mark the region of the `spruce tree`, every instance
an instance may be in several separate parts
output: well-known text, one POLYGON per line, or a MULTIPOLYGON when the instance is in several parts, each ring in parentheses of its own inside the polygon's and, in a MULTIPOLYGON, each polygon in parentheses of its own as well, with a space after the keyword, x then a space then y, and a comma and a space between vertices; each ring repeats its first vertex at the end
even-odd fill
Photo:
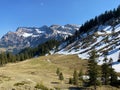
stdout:
POLYGON ((109 63, 110 68, 109 66, 110 76, 110 85, 116 86, 117 82, 118 82, 117 78, 117 74, 116 73, 112 67, 113 60, 114 59, 110 58, 109 63))
POLYGON ((110 68, 110 85, 116 86, 118 81, 117 79, 117 75, 113 68, 110 68))
POLYGON ((95 50, 92 50, 90 54, 89 53, 90 58, 89 56, 88 66, 88 70, 89 80, 89 85, 94 85, 94 89, 96 90, 97 82, 98 82, 97 77, 98 79, 99 73, 98 69, 97 60, 98 56, 95 50))
POLYGON ((73 84, 73 79, 71 78, 69 78, 69 84, 73 84))
POLYGON ((110 70, 109 65, 107 62, 107 61, 108 60, 106 56, 103 61, 104 61, 103 65, 101 66, 102 70, 102 77, 104 81, 103 82, 104 85, 108 85, 109 83, 110 70))
POLYGON ((62 80, 60 81, 64 80, 64 75, 63 77, 62 71, 59 75, 59 80, 62 80))
POLYGON ((59 77, 60 71, 60 69, 58 68, 57 68, 56 73, 59 77))
POLYGON ((78 77, 78 74, 76 70, 74 70, 73 77, 73 83, 74 85, 78 85, 78 79, 79 81, 78 77))

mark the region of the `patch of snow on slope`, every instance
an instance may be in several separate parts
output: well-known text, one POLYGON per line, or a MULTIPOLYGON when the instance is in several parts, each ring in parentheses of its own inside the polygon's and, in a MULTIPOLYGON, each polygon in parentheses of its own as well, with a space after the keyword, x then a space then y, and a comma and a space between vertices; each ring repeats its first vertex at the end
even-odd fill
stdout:
POLYGON ((67 44, 67 42, 65 42, 61 44, 58 48, 58 50, 60 50, 66 46, 67 44))
POLYGON ((106 31, 110 30, 111 32, 112 28, 111 26, 107 26, 102 30, 106 31))
POLYGON ((120 62, 117 63, 112 66, 114 68, 116 72, 120 72, 120 62))
POLYGON ((101 25, 98 27, 98 31, 100 31, 104 29, 105 28, 107 27, 102 25, 101 25))
POLYGON ((103 25, 99 26, 98 31, 98 35, 111 34, 112 30, 112 27, 110 26, 101 26, 103 25), (102 30, 106 32, 101 32, 102 30))
POLYGON ((88 59, 89 57, 88 53, 86 52, 87 53, 79 54, 78 53, 78 57, 84 59, 88 59))
POLYGON ((32 37, 39 37, 39 35, 32 35, 32 37))
POLYGON ((120 31, 120 24, 119 24, 115 26, 115 32, 116 32, 120 31))
POLYGON ((34 29, 38 32, 36 33, 44 33, 44 31, 40 31, 39 29, 34 29))
POLYGON ((33 35, 32 33, 25 33, 21 36, 25 37, 29 37, 33 35))
MULTIPOLYGON (((109 53, 108 57, 107 55, 108 61, 111 57, 113 60, 113 68, 114 68, 116 72, 120 72, 120 62, 117 62, 119 57, 119 50, 120 46, 117 46, 115 50, 113 50, 110 52, 109 53)), ((103 64, 103 61, 104 57, 102 56, 100 57, 99 58, 100 62, 98 63, 99 65, 103 64)))
POLYGON ((57 33, 66 35, 70 34, 68 35, 72 35, 72 34, 67 32, 57 31, 57 33))
POLYGON ((105 33, 106 32, 102 32, 98 31, 97 34, 100 35, 104 35, 105 33))

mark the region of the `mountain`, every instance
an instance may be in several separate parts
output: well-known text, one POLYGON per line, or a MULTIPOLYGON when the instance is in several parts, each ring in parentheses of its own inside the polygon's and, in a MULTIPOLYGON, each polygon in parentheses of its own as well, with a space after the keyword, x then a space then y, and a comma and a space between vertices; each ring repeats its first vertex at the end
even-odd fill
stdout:
POLYGON ((66 54, 64 55, 73 54, 77 54, 80 58, 84 59, 88 59, 89 57, 89 53, 94 49, 96 50, 99 55, 98 62, 99 65, 103 64, 103 60, 105 56, 106 57, 110 60, 111 57, 113 60, 113 69, 114 67, 115 71, 120 72, 120 39, 120 14, 116 14, 119 13, 120 13, 120 7, 117 7, 119 8, 115 11, 105 12, 105 14, 103 14, 97 17, 94 18, 96 19, 91 19, 91 20, 86 22, 85 24, 80 27, 79 31, 72 36, 73 37, 69 37, 58 47, 59 51, 55 53, 60 54, 66 54), (112 16, 110 17, 108 19, 108 16, 112 16))
POLYGON ((55 39, 59 41, 64 39, 69 36, 73 35, 77 30, 79 30, 80 25, 68 24, 63 26, 57 25, 52 25, 49 27, 45 25, 39 28, 35 27, 22 27, 16 28, 18 29, 14 32, 9 32, 3 36, 0 40, 0 48, 4 48, 8 51, 12 51, 15 52, 27 47, 34 47, 38 46, 38 45, 43 43, 51 39, 55 39))

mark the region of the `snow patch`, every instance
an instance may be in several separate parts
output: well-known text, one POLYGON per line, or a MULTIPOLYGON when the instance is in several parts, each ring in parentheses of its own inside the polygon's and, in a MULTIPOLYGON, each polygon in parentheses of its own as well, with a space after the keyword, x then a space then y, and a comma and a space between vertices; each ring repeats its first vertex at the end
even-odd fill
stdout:
POLYGON ((25 37, 29 37, 33 35, 32 33, 25 33, 21 36, 25 37))
POLYGON ((35 29, 37 33, 42 34, 40 33, 44 33, 44 31, 40 31, 39 29, 35 29))

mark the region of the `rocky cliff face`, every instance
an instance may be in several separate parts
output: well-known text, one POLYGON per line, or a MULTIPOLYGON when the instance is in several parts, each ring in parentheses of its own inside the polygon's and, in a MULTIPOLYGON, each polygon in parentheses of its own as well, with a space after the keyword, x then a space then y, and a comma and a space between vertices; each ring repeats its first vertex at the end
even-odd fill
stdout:
POLYGON ((64 39, 70 35, 73 35, 77 29, 78 31, 80 26, 78 25, 74 25, 68 24, 63 26, 57 25, 51 25, 50 27, 46 26, 46 25, 39 28, 35 27, 22 27, 16 28, 18 29, 14 32, 9 32, 2 37, 0 41, 0 48, 5 48, 6 50, 17 51, 18 51, 26 47, 34 47, 47 41, 51 39, 61 40, 64 39))

